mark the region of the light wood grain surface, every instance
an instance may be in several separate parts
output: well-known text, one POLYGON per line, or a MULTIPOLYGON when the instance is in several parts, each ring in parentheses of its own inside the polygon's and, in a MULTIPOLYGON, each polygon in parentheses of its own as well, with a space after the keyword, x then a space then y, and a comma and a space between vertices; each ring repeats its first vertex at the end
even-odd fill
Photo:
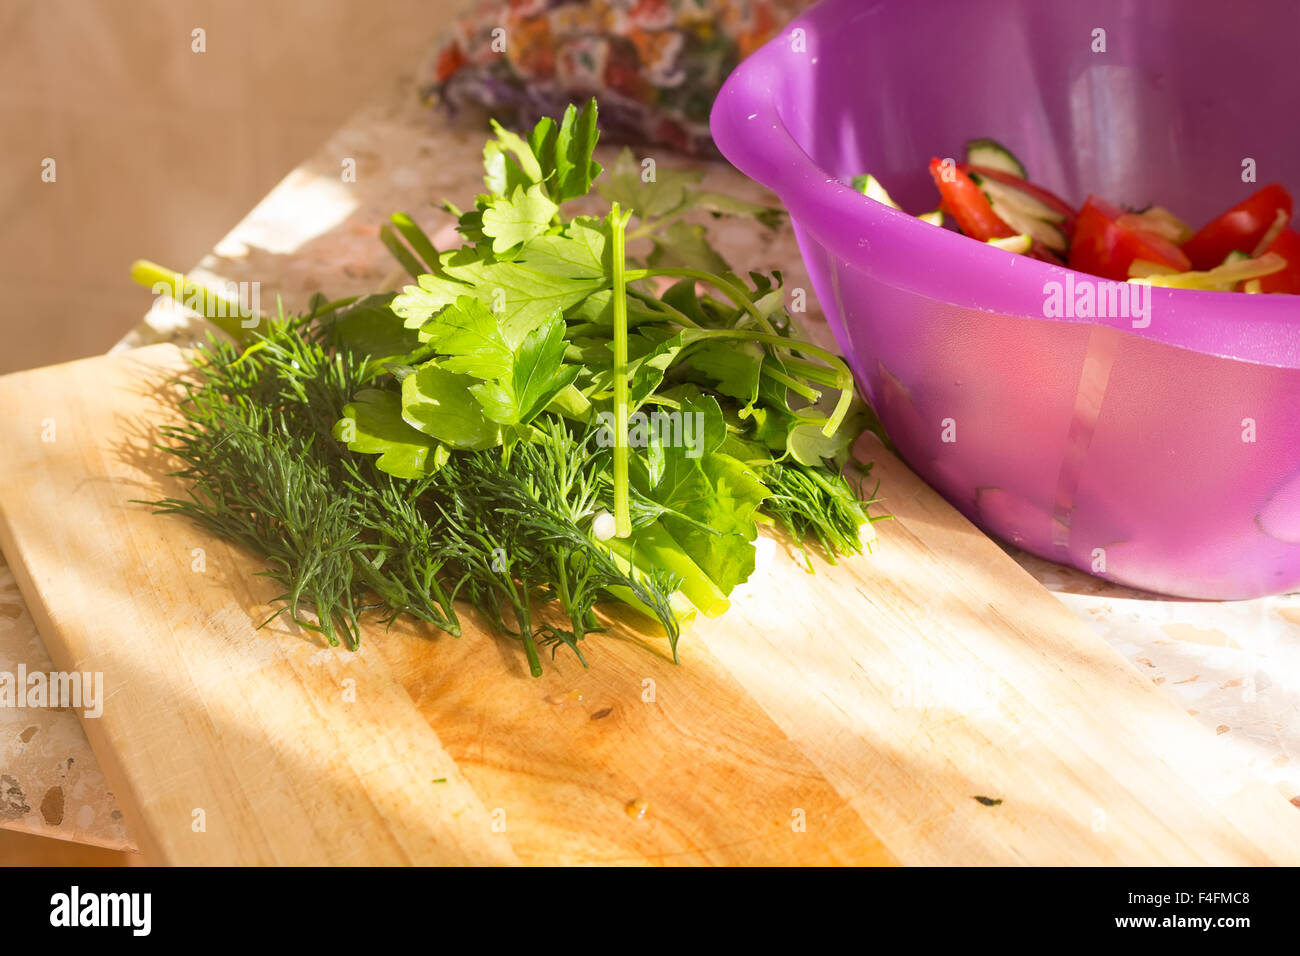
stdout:
POLYGON ((1291 807, 1070 614, 999 549, 880 448, 870 448, 896 520, 882 523, 879 553, 806 574, 784 550, 737 595, 731 613, 687 633, 680 667, 667 660, 662 643, 619 632, 589 640, 590 671, 561 655, 539 681, 528 678, 515 648, 471 627, 459 641, 413 628, 368 628, 361 652, 331 649, 285 625, 257 630, 273 585, 253 575, 255 559, 130 500, 177 490, 160 477, 169 466, 148 447, 169 411, 159 383, 184 360, 170 345, 0 378, 6 457, 0 465, 0 541, 58 668, 103 671, 108 696, 103 716, 82 723, 147 858, 174 863, 1086 863, 1300 863, 1300 823, 1291 807))

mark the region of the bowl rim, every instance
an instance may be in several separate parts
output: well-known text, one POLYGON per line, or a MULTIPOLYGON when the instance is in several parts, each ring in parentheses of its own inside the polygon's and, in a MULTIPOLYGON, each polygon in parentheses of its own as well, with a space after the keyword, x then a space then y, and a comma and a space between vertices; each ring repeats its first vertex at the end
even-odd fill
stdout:
POLYGON ((725 81, 711 110, 710 125, 717 148, 740 172, 776 193, 801 231, 835 257, 850 263, 864 247, 871 251, 870 261, 851 265, 881 281, 931 299, 1001 317, 1108 327, 1140 338, 1220 358, 1282 368, 1300 368, 1300 296, 1176 289, 1148 286, 1148 325, 1137 325, 1127 316, 1087 317, 1045 315, 1049 282, 1066 287, 1114 281, 1003 250, 933 225, 864 196, 818 165, 796 140, 781 115, 775 96, 791 70, 790 56, 803 57, 804 69, 816 68, 816 41, 824 27, 841 32, 867 13, 857 0, 820 0, 742 62, 725 81), (791 41, 795 30, 804 30, 805 52, 794 54, 791 41), (857 236, 852 246, 844 238, 857 236))

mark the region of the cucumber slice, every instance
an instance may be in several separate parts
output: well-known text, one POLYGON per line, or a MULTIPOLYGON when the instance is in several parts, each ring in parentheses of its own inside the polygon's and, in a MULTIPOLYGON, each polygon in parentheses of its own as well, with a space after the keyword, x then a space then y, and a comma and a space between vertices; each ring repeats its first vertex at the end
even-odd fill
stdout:
POLYGON ((969 176, 982 190, 1000 216, 1002 207, 1014 209, 1027 216, 1055 224, 1063 223, 1066 219, 1065 214, 1043 202, 1029 193, 1007 184, 972 171, 969 176))
POLYGON ((974 166, 982 166, 1001 171, 1025 180, 1027 175, 1023 164, 1007 149, 996 141, 988 138, 980 138, 967 142, 966 147, 966 162, 974 166))
POLYGON ((994 238, 986 240, 986 243, 1016 254, 1027 254, 1031 247, 1033 240, 1028 234, 1023 234, 1004 238, 994 238))
POLYGON ((1066 220, 1064 215, 1036 198, 1014 187, 972 172, 971 177, 986 195, 996 215, 1017 233, 1026 234, 1054 253, 1064 254, 1068 246, 1068 241, 1060 224, 1066 220))
POLYGON ((1190 239, 1193 234, 1189 227, 1170 212, 1162 207, 1152 206, 1140 212, 1126 213, 1119 217, 1116 224, 1129 229, 1141 229, 1153 232, 1179 245, 1190 239))
POLYGON ((1068 247, 1068 240, 1060 227, 1052 223, 1025 216, 1017 212, 1010 212, 1000 209, 995 209, 998 216, 1012 229, 1019 233, 1028 235, 1049 250, 1060 255, 1064 256, 1068 247))
POLYGON ((1029 235, 1048 250, 1064 258, 1067 253, 1069 242, 1064 232, 1058 225, 1040 220, 1027 219, 1019 225, 1007 220, 1009 226, 1029 235))
POLYGON ((852 184, 853 188, 866 196, 894 209, 902 208, 893 200, 880 182, 873 176, 868 174, 854 177, 852 184))
POLYGON ((936 226, 942 226, 944 222, 944 217, 941 210, 936 209, 930 212, 920 214, 917 218, 923 221, 936 226))

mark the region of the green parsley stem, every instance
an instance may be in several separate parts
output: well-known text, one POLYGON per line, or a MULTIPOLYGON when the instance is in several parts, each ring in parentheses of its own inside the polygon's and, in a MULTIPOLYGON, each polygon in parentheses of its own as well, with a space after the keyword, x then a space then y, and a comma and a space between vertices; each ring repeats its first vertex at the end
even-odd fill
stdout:
POLYGON ((764 362, 761 373, 770 379, 784 386, 810 402, 816 402, 821 398, 820 393, 796 379, 765 363, 764 362))
POLYGON ((406 247, 390 225, 386 224, 380 228, 379 238, 385 246, 411 276, 416 279, 426 271, 419 261, 406 247))
POLYGON ((775 330, 768 319, 762 313, 745 291, 721 276, 700 270, 685 268, 666 268, 664 269, 649 269, 631 270, 627 272, 627 281, 635 281, 658 276, 669 277, 692 278, 713 286, 723 292, 737 305, 741 307, 752 316, 765 333, 774 334, 775 330))
POLYGON ((613 480, 615 533, 618 538, 627 538, 631 533, 629 490, 629 461, 628 428, 629 420, 628 355, 627 281, 625 255, 626 227, 630 214, 624 215, 616 202, 612 207, 609 217, 612 241, 611 258, 612 270, 613 351, 615 432, 613 451, 613 480))
POLYGON ((834 369, 828 368, 824 365, 796 358, 790 357, 783 360, 787 369, 800 375, 805 379, 813 383, 835 387, 840 380, 839 373, 834 369))
POLYGON ((680 209, 657 220, 643 220, 637 228, 628 233, 628 239, 633 240, 647 237, 691 212, 695 207, 688 203, 680 209))
POLYGON ((148 260, 136 260, 131 267, 131 277, 137 283, 168 295, 182 305, 192 308, 197 302, 201 307, 196 310, 206 319, 241 343, 246 340, 251 329, 243 325, 243 319, 257 317, 256 327, 261 326, 262 316, 244 310, 240 303, 181 274, 148 260))
POLYGON ((680 325, 690 328, 700 328, 699 324, 671 304, 636 291, 630 288, 628 293, 652 308, 670 315, 680 325))
POLYGON ((310 313, 298 321, 298 325, 304 325, 311 321, 351 305, 359 300, 362 296, 353 296, 330 301, 318 306, 310 313))
MULTIPOLYGON (((827 368, 817 364, 791 358, 783 360, 787 367, 798 370, 810 381, 840 389, 851 388, 851 374, 848 378, 849 386, 844 386, 845 379, 840 370, 827 368)), ((815 390, 791 377, 765 367, 763 373, 782 383, 809 401, 817 401, 820 396, 815 390)), ((671 315, 680 324, 691 329, 700 329, 700 325, 668 303, 643 297, 644 301, 661 311, 671 315)), ((799 341, 776 337, 782 347, 791 348, 799 341)), ((756 307, 749 309, 771 332, 771 325, 756 312, 756 307)), ((719 277, 713 276, 704 280, 716 284, 719 277)), ((851 398, 846 402, 842 395, 841 400, 846 411, 851 398)), ((745 335, 744 337, 758 341, 760 337, 745 335)), ((842 413, 835 421, 836 428, 843 417, 842 413)), ((706 273, 699 273, 699 277, 705 277, 706 273)), ((723 291, 729 291, 719 284, 723 291)), ((665 269, 656 274, 664 274, 665 269)), ((709 330, 710 334, 718 330, 709 330)), ((749 299, 741 294, 741 298, 749 299)), ((733 292, 735 287, 729 287, 733 292)))
POLYGON ((753 332, 748 330, 702 330, 700 338, 724 338, 741 339, 816 356, 832 367, 834 379, 830 384, 841 392, 832 415, 825 419, 823 434, 829 437, 837 430, 851 406, 853 395, 853 380, 852 373, 842 359, 829 350, 805 341, 786 338, 778 335, 753 332))
POLYGON ((636 568, 645 571, 655 568, 663 568, 679 580, 679 590, 694 607, 709 617, 717 617, 729 608, 727 596, 681 547, 669 532, 657 521, 638 529, 632 540, 614 538, 604 542, 611 552, 636 568))
POLYGON ((435 274, 441 274, 441 270, 438 251, 429 238, 407 213, 397 212, 390 215, 390 220, 427 267, 429 272, 435 274))

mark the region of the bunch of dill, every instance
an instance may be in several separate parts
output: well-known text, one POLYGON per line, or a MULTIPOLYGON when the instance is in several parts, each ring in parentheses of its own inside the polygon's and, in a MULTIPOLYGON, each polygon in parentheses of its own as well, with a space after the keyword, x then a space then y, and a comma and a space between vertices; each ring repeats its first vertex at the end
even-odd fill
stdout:
POLYGON ((604 508, 597 496, 609 452, 555 416, 542 423, 540 440, 521 445, 505 456, 500 449, 458 455, 431 476, 412 482, 379 472, 370 456, 352 454, 330 434, 353 394, 384 372, 331 339, 329 323, 270 322, 246 350, 213 337, 183 379, 182 422, 162 427, 162 448, 184 464, 172 475, 188 483, 187 496, 151 502, 159 512, 183 516, 267 559, 267 574, 282 586, 277 612, 337 643, 360 646, 359 614, 373 608, 389 623, 405 613, 458 637, 461 627, 455 603, 460 598, 479 611, 498 632, 522 643, 533 675, 541 674, 539 646, 567 646, 582 656, 578 641, 600 627, 594 605, 612 588, 618 588, 664 628, 675 654, 679 625, 669 601, 677 582, 663 574, 625 571, 590 535, 590 520, 604 508))

